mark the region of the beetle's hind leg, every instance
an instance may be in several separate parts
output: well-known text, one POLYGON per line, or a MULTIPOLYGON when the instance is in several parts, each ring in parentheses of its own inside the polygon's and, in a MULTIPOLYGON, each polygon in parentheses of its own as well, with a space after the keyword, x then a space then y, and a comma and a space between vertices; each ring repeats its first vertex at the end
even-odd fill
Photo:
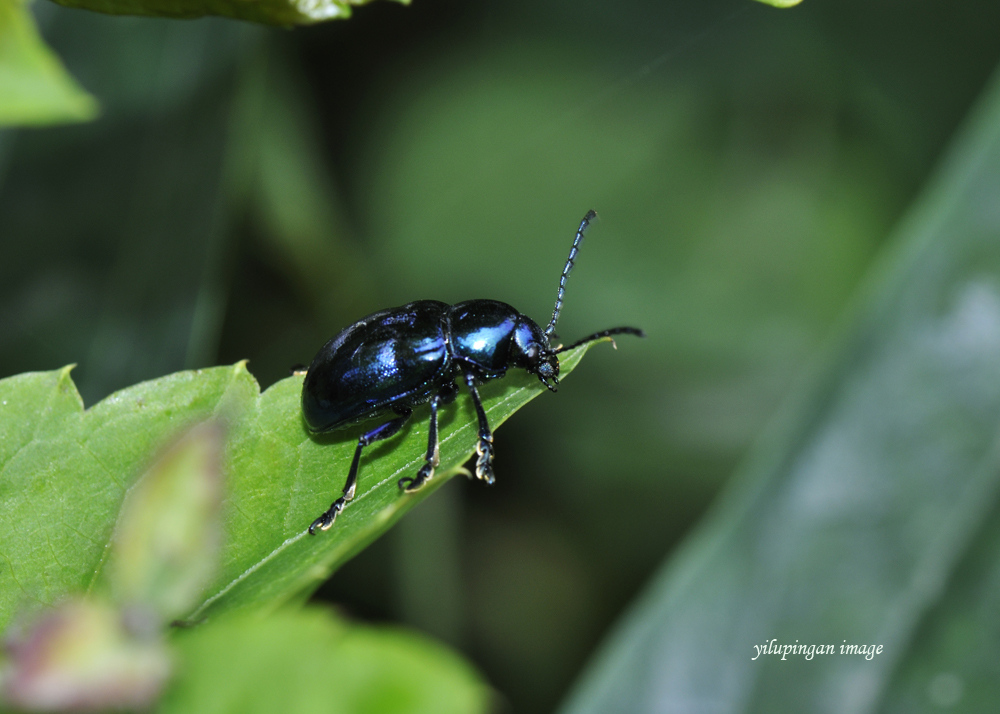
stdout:
POLYGON ((479 436, 476 448, 477 456, 475 475, 477 479, 484 481, 487 485, 492 485, 495 480, 492 464, 494 455, 493 436, 477 389, 475 385, 475 379, 472 373, 466 372, 465 379, 476 410, 479 429, 479 436))
POLYGON ((399 480, 399 488, 408 493, 416 492, 423 484, 434 476, 434 469, 440 464, 438 426, 438 410, 441 405, 451 403, 458 393, 458 389, 454 382, 448 382, 431 398, 430 403, 431 414, 429 424, 428 448, 425 458, 425 463, 414 478, 404 477, 399 480))
POLYGON ((398 417, 382 424, 371 431, 364 434, 359 438, 342 496, 332 503, 329 509, 325 512, 310 525, 308 530, 311 535, 315 535, 316 529, 325 530, 330 528, 338 515, 344 508, 347 502, 351 501, 355 495, 361 453, 364 447, 376 442, 390 437, 397 434, 412 414, 412 410, 398 409, 398 417))

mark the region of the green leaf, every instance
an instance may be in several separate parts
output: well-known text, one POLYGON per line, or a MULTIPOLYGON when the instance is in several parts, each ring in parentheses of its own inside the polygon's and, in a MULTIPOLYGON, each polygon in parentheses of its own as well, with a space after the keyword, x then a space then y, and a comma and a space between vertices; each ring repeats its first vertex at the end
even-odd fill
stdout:
POLYGON ((230 617, 175 634, 181 674, 168 691, 158 711, 162 714, 177 712, 264 714, 283 712, 326 714, 372 712, 383 714, 472 714, 486 711, 492 694, 476 672, 448 649, 420 635, 396 629, 349 625, 316 608, 299 611, 281 611, 264 618, 242 616, 230 617))
MULTIPOLYGON (((267 24, 284 26, 315 23, 333 19, 342 19, 350 17, 353 7, 366 4, 372 0, 53 0, 62 5, 116 15, 139 15, 178 18, 193 18, 212 15, 252 21, 267 24)), ((403 4, 409 4, 409 0, 395 0, 403 4)))
POLYGON ((68 75, 58 59, 40 37, 26 3, 19 0, 0 0, 0 126, 49 124, 93 119, 98 114, 97 102, 68 75))
POLYGON ((147 465, 154 451, 191 424, 205 419, 221 410, 236 411, 252 403, 257 386, 241 364, 233 367, 175 374, 120 391, 85 412, 68 367, 52 372, 23 374, 0 381, 0 508, 5 516, 0 522, 0 628, 6 625, 16 608, 35 604, 52 605, 67 594, 90 589, 101 567, 126 490, 147 465))
MULTIPOLYGON (((284 379, 262 393, 242 362, 232 366, 177 373, 119 391, 85 411, 67 368, 53 372, 31 373, 0 380, 0 536, 0 629, 18 607, 33 603, 52 604, 68 593, 91 589, 103 575, 105 553, 125 492, 149 463, 151 454, 188 426, 212 417, 227 421, 225 533, 221 567, 202 604, 190 616, 200 618, 233 609, 265 605, 272 607, 315 588, 333 571, 454 474, 473 451, 476 437, 476 415, 467 394, 443 410, 440 423, 441 463, 434 480, 415 495, 401 494, 396 481, 417 471, 426 450, 428 425, 420 410, 401 435, 367 449, 362 462, 357 496, 329 531, 310 537, 306 528, 341 493, 361 426, 319 441, 310 437, 303 426, 300 409, 301 375, 284 379)), ((481 396, 494 429, 544 389, 537 379, 519 370, 482 386, 481 396)), ((566 352, 561 359, 563 376, 573 370, 587 346, 566 352)))
POLYGON ((688 710, 738 712, 854 712, 989 711, 1000 701, 1000 579, 996 578, 1000 543, 1000 215, 1000 73, 943 168, 903 222, 893 246, 862 299, 857 320, 816 381, 763 440, 713 512, 677 555, 671 558, 607 644, 561 711, 567 714, 688 710), (833 645, 834 654, 761 654, 758 647, 772 645, 833 645), (882 646, 878 655, 841 654, 841 645, 882 646))

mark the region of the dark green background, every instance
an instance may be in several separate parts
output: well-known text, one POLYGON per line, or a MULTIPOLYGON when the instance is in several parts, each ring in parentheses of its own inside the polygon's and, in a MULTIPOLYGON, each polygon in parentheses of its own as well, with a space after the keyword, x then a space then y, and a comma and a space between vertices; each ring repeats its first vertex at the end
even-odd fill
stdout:
POLYGON ((0 376, 79 363, 74 375, 88 405, 123 386, 178 370, 248 359, 263 387, 285 375, 339 329, 371 310, 419 298, 506 300, 543 322, 576 224, 589 207, 600 211, 569 287, 560 333, 568 338, 621 323, 641 325, 650 338, 593 350, 558 395, 544 395, 499 430, 496 488, 451 484, 336 575, 320 593, 358 617, 409 622, 464 649, 519 713, 551 711, 615 617, 699 516, 783 399, 803 381, 896 222, 927 179, 1000 57, 1000 6, 987 2, 820 2, 782 11, 748 2, 495 2, 415 0, 410 7, 375 3, 346 21, 285 32, 224 20, 170 21, 101 16, 38 2, 33 6, 44 35, 104 110, 91 125, 0 132, 0 376))

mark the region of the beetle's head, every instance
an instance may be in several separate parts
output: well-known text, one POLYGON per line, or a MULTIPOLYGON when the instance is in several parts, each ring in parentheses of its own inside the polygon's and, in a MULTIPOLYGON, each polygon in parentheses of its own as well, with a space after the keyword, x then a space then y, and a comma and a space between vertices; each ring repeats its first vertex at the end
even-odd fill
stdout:
POLYGON ((554 352, 546 350, 540 353, 538 357, 538 364, 536 373, 540 380, 550 391, 555 392, 557 391, 559 368, 560 367, 558 357, 554 352))
POLYGON ((558 355, 549 347, 549 339, 542 329, 531 319, 523 315, 519 319, 515 330, 512 348, 512 360, 514 365, 520 367, 537 376, 544 385, 551 391, 557 391, 559 368, 558 355))

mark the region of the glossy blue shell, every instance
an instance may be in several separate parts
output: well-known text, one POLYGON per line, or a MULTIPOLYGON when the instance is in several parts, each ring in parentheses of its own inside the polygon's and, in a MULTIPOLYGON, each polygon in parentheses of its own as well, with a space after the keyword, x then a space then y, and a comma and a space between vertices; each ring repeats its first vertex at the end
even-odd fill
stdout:
POLYGON ((348 327, 327 343, 316 356, 307 374, 303 389, 303 413, 310 431, 321 432, 354 423, 389 410, 396 403, 416 404, 428 399, 438 381, 450 367, 443 317, 449 305, 441 302, 424 300, 374 313, 348 327))
POLYGON ((510 366, 523 366, 524 347, 530 343, 545 343, 545 336, 536 324, 506 303, 490 300, 473 300, 450 306, 440 301, 422 300, 374 313, 349 326, 326 344, 318 353, 308 371, 303 385, 302 408, 307 427, 314 432, 324 432, 374 417, 394 409, 409 408, 426 401, 447 382, 466 371, 483 380, 501 377, 510 366))

